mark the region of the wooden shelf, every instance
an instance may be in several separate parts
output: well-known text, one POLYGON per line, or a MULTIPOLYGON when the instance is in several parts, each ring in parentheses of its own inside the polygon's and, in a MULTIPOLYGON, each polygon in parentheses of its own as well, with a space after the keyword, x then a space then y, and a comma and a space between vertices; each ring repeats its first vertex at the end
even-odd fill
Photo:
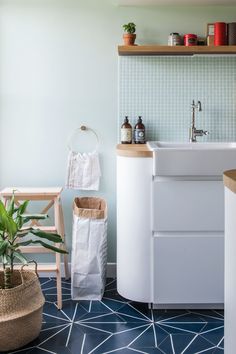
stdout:
POLYGON ((236 46, 193 46, 189 47, 185 46, 172 46, 150 45, 141 45, 127 46, 119 45, 118 48, 118 52, 120 56, 138 56, 143 55, 141 56, 156 55, 177 55, 175 56, 181 55, 188 56, 199 55, 203 54, 204 55, 232 55, 232 54, 236 55, 236 46))

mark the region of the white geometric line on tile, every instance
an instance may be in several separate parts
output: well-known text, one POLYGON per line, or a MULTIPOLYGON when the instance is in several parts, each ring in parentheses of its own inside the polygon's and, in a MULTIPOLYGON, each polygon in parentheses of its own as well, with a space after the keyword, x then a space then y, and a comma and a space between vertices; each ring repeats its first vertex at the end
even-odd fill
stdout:
POLYGON ((223 318, 224 318, 224 315, 223 315, 216 310, 213 310, 213 312, 214 312, 223 318))
MULTIPOLYGON (((25 347, 24 349, 20 349, 9 353, 10 354, 21 353, 19 352, 25 351, 25 347)), ((29 347, 28 346, 27 350, 33 349, 35 347, 33 346, 29 347)))
POLYGON ((110 289, 105 289, 104 293, 105 291, 105 293, 108 292, 113 291, 117 291, 117 288, 108 288, 110 289))
POLYGON ((43 316, 46 316, 54 318, 68 322, 71 322, 70 318, 69 320, 64 318, 62 318, 52 315, 48 314, 43 312, 43 316))
MULTIPOLYGON (((65 324, 60 324, 62 325, 59 325, 47 328, 41 329, 41 332, 50 331, 52 329, 59 328, 65 326, 65 324)), ((46 321, 45 323, 47 323, 46 321)))
POLYGON ((91 350, 88 354, 90 354, 98 348, 103 344, 114 335, 110 335, 108 338, 104 339, 101 343, 91 350))
POLYGON ((115 279, 112 280, 108 283, 106 284, 105 289, 111 284, 117 280, 115 279))
POLYGON ((131 346, 134 342, 144 334, 152 325, 148 325, 150 326, 146 326, 148 327, 142 332, 133 340, 129 343, 127 347, 131 346))
MULTIPOLYGON (((71 293, 71 290, 66 288, 61 288, 65 291, 63 291, 63 295, 67 295, 66 292, 71 293)), ((50 287, 52 288, 43 289, 44 294, 46 292, 44 291, 48 291, 52 290, 56 291, 55 287, 50 287)), ((53 293, 52 292, 51 295, 57 295, 57 292, 53 293)), ((50 294, 50 293, 48 293, 46 294, 50 294)))
POLYGON ((81 349, 81 353, 79 354, 83 354, 84 347, 86 336, 86 332, 83 337, 83 339, 81 349))
MULTIPOLYGON (((224 335, 217 345, 217 347, 219 347, 223 341, 224 339, 224 335)), ((222 349, 223 349, 223 348, 222 347, 222 349)))
MULTIPOLYGON (((167 338, 168 337, 170 336, 169 332, 168 335, 164 338, 163 339, 160 343, 158 343, 157 349, 161 350, 160 347, 160 346, 167 338)), ((162 329, 164 330, 163 327, 162 329)), ((165 352, 164 354, 166 354, 165 352)))
POLYGON ((81 321, 77 321, 73 323, 80 325, 81 326, 82 326, 93 329, 97 331, 98 331, 112 335, 112 332, 107 331, 102 329, 98 329, 97 327, 90 326, 86 324, 79 322, 81 321))
POLYGON ((74 322, 74 321, 78 307, 78 303, 77 302, 75 308, 74 313, 72 318, 72 322, 74 322))
POLYGON ((57 304, 53 301, 45 300, 45 303, 50 304, 56 305, 57 304))
POLYGON ((154 322, 155 324, 154 318, 153 309, 151 309, 151 313, 152 323, 153 321, 152 325, 153 333, 154 337, 155 347, 157 347, 157 340, 155 328, 154 322))
MULTIPOLYGON (((216 349, 218 348, 214 346, 209 348, 208 348, 198 352, 195 354, 199 354, 207 352, 210 350, 216 349)), ((214 352, 211 354, 214 354, 215 350, 214 352)))
POLYGON ((93 301, 90 301, 89 308, 88 312, 91 312, 92 302, 93 301))
MULTIPOLYGON (((53 301, 45 300, 45 303, 52 304, 56 306, 57 308, 56 303, 57 302, 53 301)), ((62 299, 62 302, 65 302, 71 300, 71 297, 67 298, 62 299)))
MULTIPOLYGON (((195 334, 198 334, 199 332, 189 330, 177 327, 178 326, 174 326, 167 324, 163 324, 165 323, 161 324, 161 327, 164 326, 166 327, 175 329, 180 330, 184 332, 195 334)), ((183 324, 183 323, 184 322, 180 323, 183 324)), ((184 323, 185 325, 185 322, 184 323)))
MULTIPOLYGON (((116 322, 118 321, 112 322, 106 322, 108 321, 104 322, 107 324, 127 324, 127 322, 116 322)), ((103 324, 105 323, 103 322, 97 322, 91 321, 93 322, 87 322, 90 324, 103 324)), ((77 324, 82 324, 80 325, 84 324, 82 322, 76 323, 78 322, 74 322, 77 324)), ((86 321, 85 323, 87 323, 86 321)))
POLYGON ((200 316, 208 317, 214 319, 222 321, 224 321, 224 319, 222 318, 216 317, 211 315, 200 313, 202 312, 195 312, 197 311, 191 312, 190 310, 190 314, 196 314, 200 316))
POLYGON ((156 335, 155 326, 156 325, 152 324, 153 333, 154 337, 155 347, 157 347, 157 339, 156 335))
POLYGON ((108 309, 113 313, 117 313, 107 305, 101 300, 100 302, 108 309))
POLYGON ((36 346, 36 348, 51 354, 56 354, 58 353, 54 352, 48 350, 44 348, 39 347, 41 346, 36 346))
MULTIPOLYGON (((82 322, 86 321, 87 324, 87 321, 89 321, 93 319, 100 318, 102 317, 112 315, 108 313, 104 313, 106 314, 102 314, 94 316, 89 318, 83 319, 81 319, 81 323, 82 322)), ((127 323, 123 321, 124 322, 109 322, 112 323, 127 323)), ((102 323, 100 322, 95 322, 98 323, 102 323)))
MULTIPOLYGON (((166 332, 166 333, 169 337, 169 333, 166 329, 165 331, 165 328, 162 327, 166 325, 161 325, 163 324, 160 325, 156 324, 156 326, 160 328, 165 332, 166 332)), ((160 343, 159 344, 160 346, 160 343)))
POLYGON ((116 314, 120 315, 122 319, 122 316, 124 316, 136 319, 138 320, 150 322, 150 319, 145 316, 142 316, 147 318, 142 318, 126 314, 127 313, 121 313, 123 312, 116 311, 116 314))
MULTIPOLYGON (((187 324, 206 324, 210 322, 202 321, 183 321, 185 322, 181 321, 172 321, 169 323, 174 324, 184 324, 182 323, 187 324)), ((166 320, 167 324, 160 321, 160 324, 163 325, 167 325, 168 323, 168 319, 167 322, 166 320)))
MULTIPOLYGON (((43 289, 44 292, 49 290, 53 290, 51 289, 56 290, 55 286, 50 286, 52 287, 44 288, 43 289)), ((70 291, 70 289, 66 288, 61 287, 63 288, 62 289, 70 291)), ((41 283, 41 285, 42 285, 42 284, 41 283)))
POLYGON ((202 331, 203 331, 205 327, 206 327, 208 323, 206 323, 201 330, 202 331))
POLYGON ((185 352, 194 341, 198 336, 198 335, 197 333, 194 337, 189 343, 186 347, 181 353, 182 354, 185 352))
POLYGON ((39 346, 40 346, 45 343, 52 338, 61 332, 71 326, 70 325, 70 324, 66 325, 65 326, 65 327, 59 331, 55 333, 40 343, 39 342, 39 346))
MULTIPOLYGON (((186 315, 186 313, 178 315, 175 316, 169 317, 168 318, 157 321, 158 322, 163 322, 171 320, 177 318, 181 317, 185 317, 186 315)), ((201 320, 200 322, 200 320, 196 322, 193 323, 204 323, 206 321, 201 320)), ((178 323, 177 321, 176 323, 178 323)), ((190 322, 192 323, 194 322, 190 322)))
POLYGON ((67 348, 70 338, 72 329, 74 321, 78 306, 78 304, 77 302, 75 308, 74 313, 72 319, 72 321, 69 331, 67 338, 66 345, 65 345, 67 348))
POLYGON ((143 324, 145 325, 142 325, 135 327, 120 331, 113 333, 115 335, 128 332, 131 331, 144 327, 149 326, 149 327, 151 326, 147 324, 143 324))
POLYGON ((169 354, 165 352, 159 347, 156 348, 160 351, 161 351, 161 353, 165 354, 169 354))
POLYGON ((201 333, 199 333, 199 337, 202 338, 202 339, 207 341, 207 343, 208 341, 210 345, 211 343, 211 345, 215 346, 215 342, 214 344, 210 339, 207 339, 202 336, 201 337, 201 333))
POLYGON ((66 342, 65 347, 68 347, 68 345, 70 338, 73 325, 73 323, 71 323, 70 326, 67 338, 66 342))
POLYGON ((102 354, 106 354, 113 353, 117 351, 119 351, 123 349, 124 349, 128 348, 124 346, 124 347, 117 348, 113 350, 102 353, 102 354))
POLYGON ((79 305, 87 312, 88 312, 86 308, 84 307, 82 303, 79 305))
POLYGON ((66 281, 62 281, 64 280, 60 281, 62 282, 62 284, 68 285, 72 285, 66 281))
POLYGON ((71 321, 71 319, 61 308, 60 312, 67 318, 68 318, 69 321, 71 321))
POLYGON ((144 354, 148 354, 148 353, 137 349, 131 348, 129 347, 128 349, 136 352, 144 354))
POLYGON ((151 309, 151 320, 154 324, 155 323, 153 311, 153 309, 151 309))
POLYGON ((172 334, 170 334, 171 347, 173 352, 173 354, 176 354, 175 351, 174 347, 173 342, 172 334))
POLYGON ((128 306, 132 308, 137 312, 139 313, 148 320, 150 321, 150 318, 145 315, 137 309, 130 304, 132 303, 129 303, 128 306))
POLYGON ((52 280, 50 279, 48 279, 48 280, 42 283, 41 282, 41 286, 45 285, 46 284, 52 280))
POLYGON ((212 329, 202 332, 199 333, 200 335, 214 331, 217 329, 220 329, 225 327, 222 325, 218 326, 220 327, 215 327, 212 329))
POLYGON ((133 301, 128 301, 126 302, 119 300, 108 297, 105 297, 104 295, 103 300, 105 299, 108 300, 112 300, 112 301, 121 303, 125 305, 130 303, 131 302, 133 301))

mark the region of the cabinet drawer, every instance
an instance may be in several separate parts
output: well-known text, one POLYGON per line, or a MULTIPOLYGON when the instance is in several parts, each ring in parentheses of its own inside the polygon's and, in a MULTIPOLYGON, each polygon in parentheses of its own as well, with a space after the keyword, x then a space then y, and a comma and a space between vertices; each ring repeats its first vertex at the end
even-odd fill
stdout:
POLYGON ((177 237, 154 237, 154 303, 164 304, 211 303, 223 303, 224 299, 224 236, 218 237, 210 236, 209 238, 206 234, 201 237, 193 237, 189 236, 177 237))
POLYGON ((153 182, 152 199, 152 231, 158 231, 224 231, 224 190, 222 181, 163 181, 157 181, 153 182))

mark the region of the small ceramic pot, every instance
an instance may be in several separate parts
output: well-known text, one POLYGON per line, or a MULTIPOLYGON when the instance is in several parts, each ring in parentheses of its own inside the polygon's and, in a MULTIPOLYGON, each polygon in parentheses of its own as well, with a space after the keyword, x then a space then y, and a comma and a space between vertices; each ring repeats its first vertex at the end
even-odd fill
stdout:
POLYGON ((128 45, 134 45, 135 40, 136 38, 136 34, 126 33, 124 35, 123 33, 124 45, 130 46, 128 45))

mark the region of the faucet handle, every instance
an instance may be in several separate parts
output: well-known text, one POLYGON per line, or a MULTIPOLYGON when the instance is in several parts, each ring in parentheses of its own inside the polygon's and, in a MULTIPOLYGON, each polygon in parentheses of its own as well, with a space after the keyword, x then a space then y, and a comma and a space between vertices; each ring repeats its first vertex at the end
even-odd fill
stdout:
POLYGON ((209 131, 203 131, 204 136, 205 135, 209 135, 210 134, 209 131))
POLYGON ((198 101, 198 110, 199 112, 203 110, 202 109, 201 103, 202 102, 198 101))

